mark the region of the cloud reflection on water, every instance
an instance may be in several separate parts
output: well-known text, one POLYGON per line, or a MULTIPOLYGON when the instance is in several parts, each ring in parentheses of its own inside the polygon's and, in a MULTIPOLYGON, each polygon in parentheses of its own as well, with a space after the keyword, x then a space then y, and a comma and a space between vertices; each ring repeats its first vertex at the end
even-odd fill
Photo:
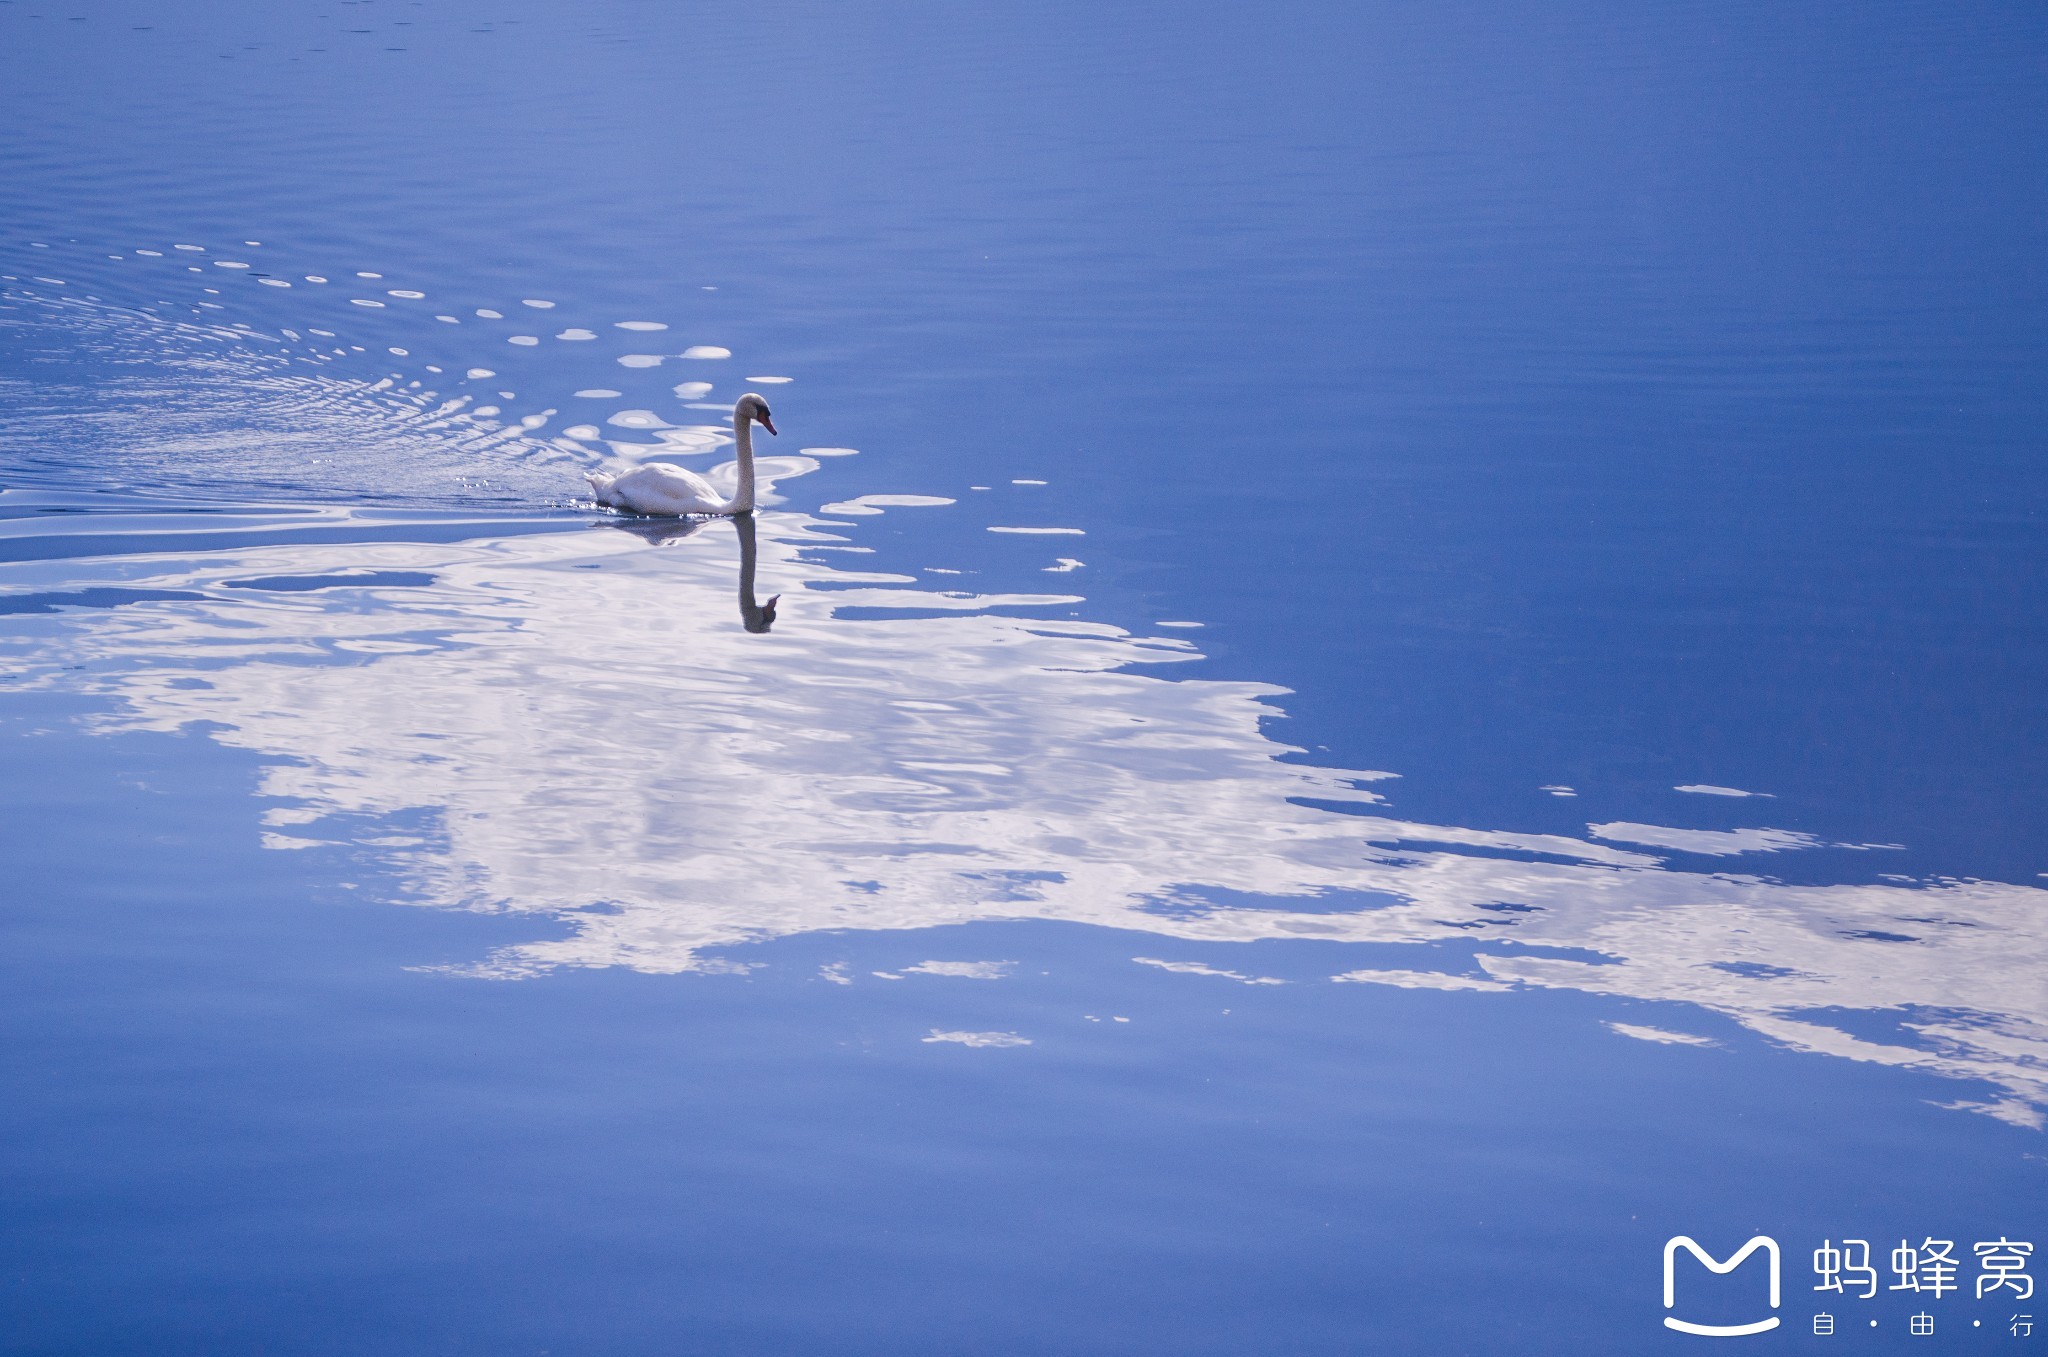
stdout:
MULTIPOLYGON (((1961 1104, 2036 1126, 2048 1097, 2048 970, 2040 925, 2048 891, 1988 881, 1794 886, 1749 874, 1676 870, 1650 848, 1735 852, 1803 848, 1803 835, 1598 826, 1614 842, 1409 822, 1389 815, 1371 788, 1385 773, 1306 766, 1262 729, 1283 690, 1259 683, 1177 678, 1159 666, 1195 657, 1190 643, 1057 616, 1081 601, 1070 596, 937 593, 816 563, 834 524, 777 514, 760 522, 760 573, 782 592, 785 624, 765 634, 749 579, 736 610, 733 526, 716 522, 651 550, 641 535, 600 529, 451 544, 279 545, 123 562, 121 584, 177 593, 89 618, 46 617, 5 637, 11 665, 41 686, 90 684, 121 700, 113 729, 207 729, 215 740, 262 754, 271 845, 372 844, 422 904, 531 913, 566 922, 567 933, 499 950, 475 969, 508 978, 562 966, 623 966, 658 974, 735 967, 745 943, 820 930, 914 929, 995 919, 1081 922, 1202 944, 1287 938, 1416 945, 1410 965, 1348 970, 1339 980, 1481 992, 1533 985, 1702 1006, 1793 1048, 1987 1082, 1997 1092, 1961 1104), (368 571, 432 577, 432 585, 258 592, 232 586, 251 577, 342 579, 368 571), (1870 1041, 1825 1020, 1830 1009, 1900 1018, 1898 1041, 1870 1041), (1446 970, 1446 940, 1476 949, 1476 969, 1446 970)), ((1259 983, 1262 976, 1148 957, 1144 964, 1259 983)))

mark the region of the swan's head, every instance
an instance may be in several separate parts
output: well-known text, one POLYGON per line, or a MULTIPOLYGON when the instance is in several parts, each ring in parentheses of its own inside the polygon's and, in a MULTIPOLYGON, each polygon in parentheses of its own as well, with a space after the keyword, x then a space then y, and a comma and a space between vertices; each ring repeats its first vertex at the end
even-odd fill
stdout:
POLYGON ((749 422, 758 422, 772 435, 778 433, 773 423, 769 407, 764 398, 754 393, 747 393, 740 397, 735 406, 735 418, 743 424, 749 422))

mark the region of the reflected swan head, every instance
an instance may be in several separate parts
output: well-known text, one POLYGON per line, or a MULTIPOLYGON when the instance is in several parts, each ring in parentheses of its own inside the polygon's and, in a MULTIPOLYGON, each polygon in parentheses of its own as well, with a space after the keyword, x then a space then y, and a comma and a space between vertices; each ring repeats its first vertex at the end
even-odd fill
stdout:
POLYGON ((780 595, 778 593, 764 603, 752 604, 742 600, 743 627, 750 633, 761 634, 769 632, 775 622, 780 595))
POLYGON ((768 404, 760 395, 750 392, 741 396, 734 406, 735 421, 743 427, 750 422, 758 422, 772 435, 777 434, 768 404))

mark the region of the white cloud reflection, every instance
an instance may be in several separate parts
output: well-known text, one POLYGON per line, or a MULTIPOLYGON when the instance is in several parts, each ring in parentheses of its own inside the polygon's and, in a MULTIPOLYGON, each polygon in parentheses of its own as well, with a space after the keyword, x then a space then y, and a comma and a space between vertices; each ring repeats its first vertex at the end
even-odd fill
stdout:
POLYGON ((1657 1044, 1710 1047, 1718 1044, 1711 1039, 1693 1034, 1683 1033, 1647 1026, 1610 1021, 1605 1024, 1610 1030, 1627 1037, 1657 1044))
POLYGON ((1593 837, 1702 855, 1725 856, 1830 846, 1813 836, 1802 832, 1763 828, 1754 828, 1725 831, 1687 829, 1622 822, 1589 825, 1588 831, 1593 837))
POLYGON ((1171 961, 1140 956, 1131 959, 1136 963, 1175 973, 1192 974, 1223 978, 1250 985, 1280 985, 1288 982, 1279 978, 1247 975, 1238 971, 1213 967, 1201 962, 1171 961))
MULTIPOLYGON (((8 637, 7 660, 32 683, 97 686, 120 699, 121 729, 205 728, 216 741, 261 753, 273 844, 376 843, 417 902, 544 916, 552 935, 496 952, 479 970, 512 977, 560 966, 622 966, 659 974, 733 967, 723 953, 760 940, 825 930, 900 930, 1004 918, 1080 922, 1202 944, 1292 938, 1415 946, 1412 965, 1350 970, 1340 980, 1449 990, 1542 986, 1701 1006, 1794 1048, 1983 1082, 1996 1091, 1963 1105, 2034 1125, 2048 1096, 2048 978, 2042 888, 1981 881, 1793 886, 1753 875, 1672 870, 1653 847, 1726 852, 1805 846, 1639 826, 1599 827, 1637 845, 1399 820, 1369 788, 1385 774, 1308 766, 1262 728, 1282 690, 1261 683, 1176 679, 1157 666, 1194 656, 1185 639, 1135 637, 1111 625, 998 614, 1071 598, 921 592, 798 558, 824 525, 783 514, 764 520, 759 578, 783 596, 780 624, 761 635, 736 624, 732 525, 719 523, 657 550, 629 532, 590 530, 456 544, 287 545, 66 567, 201 597, 49 617, 8 637), (433 584, 267 592, 228 580, 350 571, 429 573, 433 584), (1829 1023, 1831 1009, 1895 1016, 1896 1038, 1872 1041, 1829 1023), (1477 976, 1437 970, 1447 940, 1477 947, 1477 976)), ((926 1040, 988 1046, 1006 1034, 935 1032, 926 1040)), ((1256 982, 1260 978, 1189 962, 1166 966, 1256 982)), ((927 961, 925 975, 981 974, 927 961)))
POLYGON ((1009 961, 953 961, 930 960, 903 967, 905 974, 921 974, 957 978, 992 980, 1004 978, 1017 963, 1009 961))
POLYGON ((1513 989, 1512 985, 1497 980, 1441 972, 1392 969, 1363 969, 1332 976, 1336 982, 1380 984, 1403 988, 1448 990, 1507 991, 1513 989))
POLYGON ((1007 1048, 1033 1045, 1032 1040, 1010 1032, 981 1032, 932 1029, 928 1035, 921 1039, 924 1043, 953 1043, 975 1048, 1007 1048))

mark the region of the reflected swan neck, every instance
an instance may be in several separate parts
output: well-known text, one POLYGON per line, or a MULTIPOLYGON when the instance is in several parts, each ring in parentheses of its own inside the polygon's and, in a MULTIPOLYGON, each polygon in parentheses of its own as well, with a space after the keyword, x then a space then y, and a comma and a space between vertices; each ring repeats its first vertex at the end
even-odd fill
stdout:
POLYGON ((765 634, 773 627, 779 595, 771 598, 765 606, 757 600, 755 593, 757 558, 756 528, 753 516, 749 513, 735 515, 733 519, 740 545, 739 606, 744 629, 751 634, 765 634))

